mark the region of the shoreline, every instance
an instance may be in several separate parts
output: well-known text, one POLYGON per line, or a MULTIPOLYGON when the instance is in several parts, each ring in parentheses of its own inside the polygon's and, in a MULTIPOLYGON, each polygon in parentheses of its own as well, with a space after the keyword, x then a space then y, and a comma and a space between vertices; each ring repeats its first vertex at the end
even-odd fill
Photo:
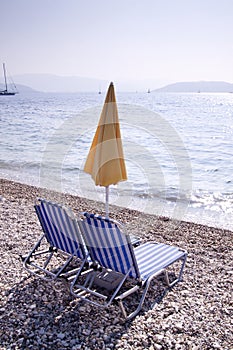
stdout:
MULTIPOLYGON (((224 218, 222 213, 215 213, 215 215, 208 209, 203 208, 199 209, 192 208, 187 210, 184 214, 182 218, 178 218, 174 217, 172 210, 166 210, 161 213, 153 212, 150 210, 143 211, 143 210, 131 207, 119 206, 120 205, 108 204, 113 211, 113 215, 116 212, 120 212, 123 210, 131 211, 132 212, 136 212, 140 215, 152 216, 157 217, 163 217, 174 222, 183 222, 191 224, 205 226, 221 230, 225 230, 233 232, 233 228, 232 223, 231 216, 228 217, 227 221, 222 222, 224 218), (220 215, 221 219, 220 221, 215 220, 216 215, 220 215)), ((53 197, 55 201, 62 202, 68 196, 78 198, 83 202, 90 203, 90 204, 94 211, 96 211, 96 205, 98 205, 99 210, 104 216, 105 206, 103 201, 96 200, 81 195, 77 193, 73 194, 69 191, 63 191, 63 192, 45 188, 34 182, 29 180, 24 182, 22 180, 9 177, 5 177, 4 173, 2 178, 0 174, 0 181, 4 180, 25 186, 28 186, 36 189, 46 197, 48 193, 48 197, 53 193, 52 197, 53 197)), ((163 207, 170 207, 169 203, 162 202, 159 204, 163 207)), ((1 200, 1 192, 0 194, 0 202, 1 200)), ((155 204, 158 206, 158 203, 155 204)))
POLYGON ((47 283, 29 275, 23 268, 19 256, 28 252, 42 233, 32 205, 38 196, 67 205, 77 214, 82 210, 104 214, 104 203, 99 203, 96 211, 97 202, 68 194, 64 194, 0 178, 0 189, 1 253, 2 265, 0 282, 1 286, 0 319, 1 326, 0 349, 85 349, 142 349, 146 348, 157 349, 229 349, 233 341, 231 329, 230 309, 231 305, 230 294, 232 269, 230 265, 232 258, 231 246, 233 233, 231 231, 183 221, 179 221, 114 206, 110 206, 110 216, 115 219, 124 223, 129 233, 133 233, 141 237, 143 241, 157 241, 178 246, 188 251, 188 257, 184 272, 183 282, 176 285, 152 310, 151 305, 155 299, 153 285, 148 294, 145 305, 141 313, 129 323, 125 323, 118 310, 113 306, 107 310, 98 309, 88 304, 81 303, 71 297, 68 288, 59 282, 47 283))

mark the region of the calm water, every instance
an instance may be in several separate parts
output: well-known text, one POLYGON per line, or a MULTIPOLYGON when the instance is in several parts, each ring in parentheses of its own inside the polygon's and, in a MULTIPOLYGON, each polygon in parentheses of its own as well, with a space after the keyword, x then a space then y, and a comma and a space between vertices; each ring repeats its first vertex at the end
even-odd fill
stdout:
MULTIPOLYGON (((117 98, 122 137, 128 175, 128 180, 110 188, 110 203, 137 209, 141 211, 227 228, 233 229, 233 177, 232 173, 233 109, 233 94, 210 94, 122 93, 117 93, 117 98)), ((85 174, 82 170, 99 118, 105 96, 92 93, 66 94, 49 94, 21 94, 14 96, 0 98, 0 123, 1 127, 0 170, 1 177, 15 180, 73 194, 77 194, 89 198, 104 201, 104 189, 95 187, 89 175, 85 174)))

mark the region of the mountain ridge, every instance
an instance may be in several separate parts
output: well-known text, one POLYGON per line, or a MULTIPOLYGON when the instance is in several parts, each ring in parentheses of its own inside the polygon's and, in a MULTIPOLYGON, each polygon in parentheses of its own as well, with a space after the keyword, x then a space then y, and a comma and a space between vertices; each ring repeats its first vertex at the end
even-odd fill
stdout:
POLYGON ((218 93, 225 92, 233 92, 233 84, 231 83, 226 82, 222 81, 198 81, 194 82, 179 82, 171 84, 169 84, 161 88, 155 89, 151 91, 153 92, 220 92, 218 93))
MULTIPOLYGON (((9 91, 16 91, 20 93, 20 92, 31 93, 36 93, 41 92, 36 90, 28 86, 20 84, 14 84, 15 86, 12 87, 12 84, 8 84, 8 87, 9 91), (16 89, 15 87, 16 86, 16 89)), ((1 83, 0 84, 0 90, 4 90, 5 89, 5 85, 1 83)))
POLYGON ((100 90, 103 86, 108 85, 106 81, 99 79, 82 77, 74 76, 61 76, 50 74, 24 74, 22 75, 15 75, 13 78, 16 85, 20 84, 28 86, 35 90, 43 92, 79 92, 96 91, 100 90))
MULTIPOLYGON (((94 78, 74 76, 62 76, 50 74, 24 74, 22 75, 15 75, 13 78, 18 90, 24 92, 31 90, 31 92, 53 92, 64 93, 87 92, 96 92, 100 91, 104 92, 107 88, 110 81, 94 78)), ((222 81, 200 81, 178 82, 161 86, 162 82, 158 83, 155 79, 151 79, 150 84, 144 82, 144 90, 142 87, 142 81, 140 86, 140 81, 135 81, 131 80, 125 81, 115 81, 119 91, 126 91, 130 92, 137 91, 141 92, 149 90, 152 92, 222 92, 233 92, 233 84, 222 81), (153 88, 154 83, 159 87, 153 88), (146 84, 150 89, 145 88, 146 84)))

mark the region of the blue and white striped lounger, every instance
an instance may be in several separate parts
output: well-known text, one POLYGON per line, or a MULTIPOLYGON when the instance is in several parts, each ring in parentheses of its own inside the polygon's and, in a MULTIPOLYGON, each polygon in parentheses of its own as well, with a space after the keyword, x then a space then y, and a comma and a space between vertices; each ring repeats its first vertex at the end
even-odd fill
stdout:
POLYGON ((107 274, 112 272, 117 276, 119 276, 117 285, 110 296, 96 290, 96 281, 98 285, 98 275, 93 283, 85 287, 77 283, 75 278, 71 285, 71 293, 75 296, 102 307, 108 307, 114 300, 117 301, 125 318, 130 319, 137 315, 141 309, 143 304, 152 279, 163 273, 170 288, 181 280, 186 259, 187 253, 177 247, 159 243, 148 243, 142 244, 135 248, 132 246, 129 235, 124 233, 122 225, 115 221, 91 214, 85 213, 83 218, 80 218, 79 223, 80 230, 90 254, 91 259, 100 265, 103 270, 101 279, 103 274, 107 274), (135 311, 127 315, 123 302, 125 298, 140 289, 144 290, 143 291, 140 301, 135 311), (178 277, 170 283, 166 269, 172 264, 179 260, 181 261, 181 266, 179 270, 178 277), (132 283, 128 290, 122 292, 121 290, 123 285, 126 280, 135 281, 132 288, 132 283), (95 298, 93 302, 93 295, 95 298))
POLYGON ((87 260, 87 251, 83 240, 80 233, 76 218, 70 209, 58 204, 53 203, 44 199, 39 199, 35 205, 35 209, 44 233, 28 255, 22 257, 24 266, 28 272, 39 276, 44 279, 55 279, 62 276, 65 277, 64 272, 73 259, 81 260, 82 262, 80 267, 80 263, 77 265, 78 269, 83 267, 87 260), (54 261, 55 255, 57 258, 57 253, 61 253, 62 258, 61 262, 54 261))

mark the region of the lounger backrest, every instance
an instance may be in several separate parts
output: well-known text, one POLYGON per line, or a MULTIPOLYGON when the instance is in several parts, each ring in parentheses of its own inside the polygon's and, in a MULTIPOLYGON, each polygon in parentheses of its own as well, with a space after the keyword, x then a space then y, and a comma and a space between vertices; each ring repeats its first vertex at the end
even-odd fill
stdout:
POLYGON ((129 236, 123 233, 118 226, 117 222, 102 217, 87 213, 84 213, 84 218, 79 221, 80 228, 91 257, 93 261, 97 261, 103 267, 125 274, 130 270, 129 276, 136 278, 139 278, 139 273, 136 260, 131 242, 129 236))
POLYGON ((37 214, 43 230, 49 243, 54 247, 59 249, 69 254, 74 255, 84 260, 85 255, 85 251, 82 239, 77 222, 72 212, 67 208, 63 206, 41 199, 38 204, 35 205, 35 209, 37 214))

